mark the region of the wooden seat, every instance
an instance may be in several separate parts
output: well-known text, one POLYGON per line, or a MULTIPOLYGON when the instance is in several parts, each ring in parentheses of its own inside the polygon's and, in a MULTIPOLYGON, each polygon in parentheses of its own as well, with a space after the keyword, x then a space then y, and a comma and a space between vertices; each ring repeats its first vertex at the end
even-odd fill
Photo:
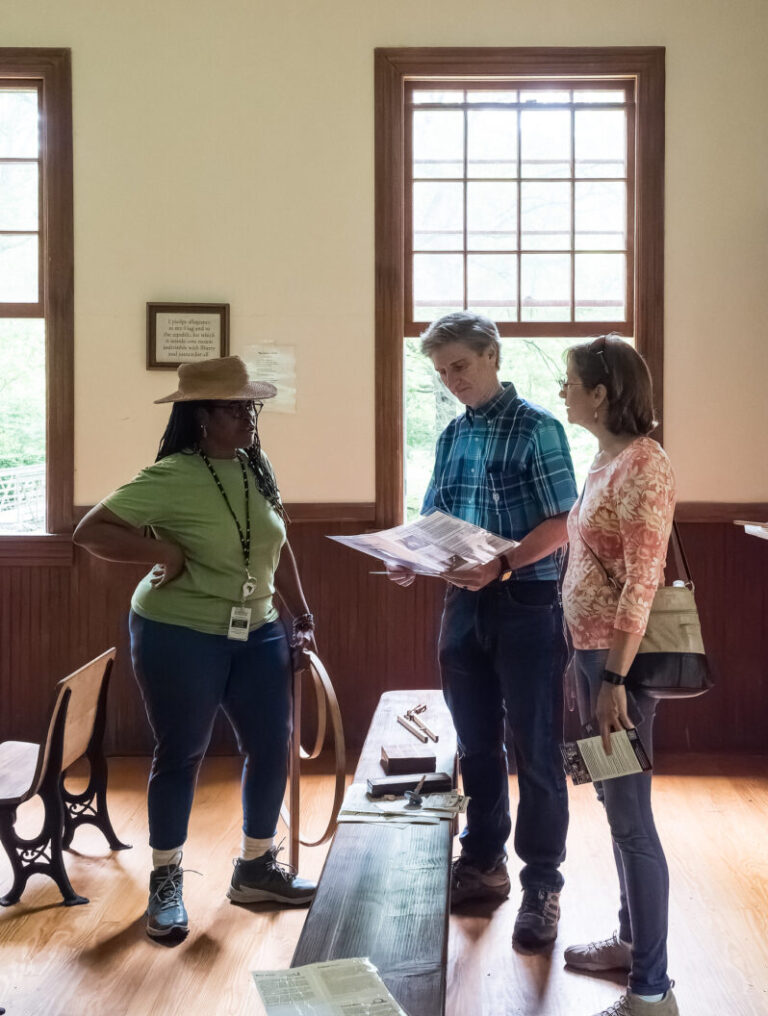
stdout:
MULTIPOLYGON (((438 825, 412 824, 404 827, 342 823, 335 833, 317 890, 292 960, 292 966, 343 958, 366 956, 375 964, 390 992, 406 1011, 414 1016, 443 1016, 445 1003, 448 917, 450 898, 450 876, 454 823, 444 820, 438 825)), ((353 782, 364 782, 370 777, 384 775, 380 765, 381 746, 408 738, 396 721, 396 716, 421 701, 429 706, 423 718, 440 737, 434 747, 438 770, 456 775, 456 735, 441 691, 391 691, 382 696, 367 736, 353 782)))
POLYGON ((42 744, 13 741, 0 743, 0 839, 9 857, 14 877, 13 887, 0 901, 5 906, 18 902, 29 878, 36 873, 48 874, 57 884, 67 906, 89 902, 73 890, 64 867, 62 850, 70 844, 76 827, 86 822, 94 824, 103 831, 112 849, 123 849, 128 846, 118 841, 110 822, 106 805, 107 768, 103 748, 108 683, 115 652, 114 647, 58 683, 46 739, 42 744), (42 831, 30 840, 18 836, 15 827, 17 807, 39 794, 45 808, 42 831), (87 790, 78 794, 69 793, 64 786, 65 770, 83 755, 89 759, 90 775, 87 790))

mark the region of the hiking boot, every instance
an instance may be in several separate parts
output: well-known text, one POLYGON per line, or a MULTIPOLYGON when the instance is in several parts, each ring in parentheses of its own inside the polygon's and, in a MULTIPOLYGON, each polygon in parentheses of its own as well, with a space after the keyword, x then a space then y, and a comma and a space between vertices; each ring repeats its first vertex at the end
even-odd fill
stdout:
POLYGON ((624 995, 615 1003, 593 1016, 679 1016, 679 1010, 673 993, 670 987, 660 1002, 648 1002, 631 993, 624 995))
POLYGON ((552 943, 556 938, 560 912, 559 901, 560 891, 532 888, 523 890, 523 900, 516 919, 512 938, 513 944, 529 949, 541 948, 552 943))
POLYGON ((234 861, 234 869, 230 887, 227 892, 228 899, 238 903, 251 903, 267 901, 275 901, 295 905, 302 905, 312 901, 317 887, 315 883, 299 877, 293 868, 276 860, 276 855, 283 848, 274 846, 259 857, 248 861, 239 858, 234 861))
POLYGON ((182 899, 183 881, 183 870, 178 864, 157 867, 150 873, 149 898, 146 913, 146 930, 149 937, 158 938, 170 936, 183 937, 188 933, 188 916, 182 899))
POLYGON ((462 855, 453 862, 451 877, 451 905, 456 906, 470 900, 502 900, 508 897, 510 890, 510 881, 504 857, 488 868, 478 866, 462 855))
POLYGON ((632 961, 632 951, 631 946, 621 941, 616 931, 611 938, 585 944, 579 944, 567 947, 564 953, 565 962, 574 969, 591 972, 597 972, 617 969, 630 970, 632 961))

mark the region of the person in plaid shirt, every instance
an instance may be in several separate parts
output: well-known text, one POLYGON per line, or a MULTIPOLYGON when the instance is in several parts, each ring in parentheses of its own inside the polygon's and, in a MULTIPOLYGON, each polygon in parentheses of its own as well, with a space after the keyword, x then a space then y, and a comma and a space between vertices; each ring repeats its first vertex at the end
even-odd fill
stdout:
MULTIPOLYGON (((510 888, 505 845, 511 831, 504 725, 505 712, 513 735, 520 798, 513 846, 524 865, 520 874, 523 895, 512 942, 526 948, 539 948, 556 938, 568 816, 567 792, 559 746, 562 736, 562 678, 567 656, 558 584, 567 536, 566 517, 577 496, 571 456, 563 427, 549 412, 521 398, 512 384, 499 382, 500 336, 494 322, 483 316, 460 311, 436 320, 422 336, 422 352, 429 356, 445 385, 467 407, 439 437, 434 470, 421 511, 438 509, 519 543, 513 550, 483 566, 446 574, 447 585, 438 650, 443 689, 457 731, 464 791, 470 798, 460 857, 453 863, 452 904, 470 900, 507 898, 510 888)), ((410 573, 392 570, 390 577, 404 586, 414 580, 410 573)))

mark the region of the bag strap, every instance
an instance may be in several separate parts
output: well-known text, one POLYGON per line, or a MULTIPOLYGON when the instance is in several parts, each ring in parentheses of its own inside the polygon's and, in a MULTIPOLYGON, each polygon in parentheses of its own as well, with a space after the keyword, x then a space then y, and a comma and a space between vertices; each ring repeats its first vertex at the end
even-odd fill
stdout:
POLYGON ((604 575, 608 584, 619 592, 619 585, 618 580, 611 576, 600 559, 590 545, 583 532, 580 519, 580 511, 583 500, 583 493, 579 500, 578 510, 576 516, 577 528, 582 541, 604 575))
POLYGON ((692 587, 694 586, 687 558, 682 542, 677 522, 673 521, 669 544, 675 558, 675 564, 679 576, 685 580, 692 587))
MULTIPOLYGON (((669 542, 669 546, 672 550, 678 574, 692 587, 694 585, 680 535, 677 522, 673 520, 669 542)), ((577 526, 580 538, 606 578, 607 583, 614 589, 619 590, 619 583, 608 571, 588 542, 582 530, 580 518, 581 499, 580 497, 578 511, 576 517, 577 526)))

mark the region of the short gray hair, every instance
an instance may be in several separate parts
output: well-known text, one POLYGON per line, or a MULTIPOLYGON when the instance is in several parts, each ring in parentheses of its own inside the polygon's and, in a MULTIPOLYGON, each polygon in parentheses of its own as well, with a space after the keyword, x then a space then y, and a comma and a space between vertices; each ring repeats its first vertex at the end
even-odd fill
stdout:
POLYGON ((453 342, 459 342, 467 346, 477 353, 481 353, 491 347, 496 353, 496 365, 500 365, 500 336, 496 324, 484 315, 461 311, 448 314, 431 323, 421 337, 421 353, 429 356, 441 347, 453 342))

